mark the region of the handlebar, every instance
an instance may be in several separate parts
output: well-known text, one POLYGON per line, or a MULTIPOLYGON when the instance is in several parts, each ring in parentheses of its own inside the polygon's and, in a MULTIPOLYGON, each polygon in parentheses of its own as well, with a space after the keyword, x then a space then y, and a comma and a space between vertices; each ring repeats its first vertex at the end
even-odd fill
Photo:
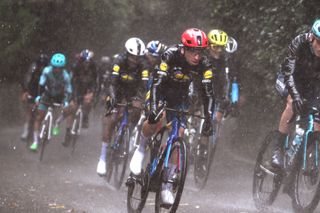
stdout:
POLYGON ((179 114, 184 114, 184 115, 196 117, 201 119, 205 119, 205 117, 200 115, 197 115, 193 113, 187 112, 189 111, 179 110, 172 108, 167 107, 167 105, 165 102, 161 107, 160 111, 157 114, 155 118, 156 121, 161 115, 164 111, 170 111, 175 112, 179 114))

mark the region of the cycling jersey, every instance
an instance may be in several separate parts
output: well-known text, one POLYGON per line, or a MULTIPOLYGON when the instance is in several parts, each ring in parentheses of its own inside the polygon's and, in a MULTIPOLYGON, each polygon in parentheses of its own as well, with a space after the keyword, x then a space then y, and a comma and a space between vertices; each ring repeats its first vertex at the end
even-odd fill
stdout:
POLYGON ((315 86, 319 85, 320 75, 320 58, 313 53, 312 44, 309 39, 311 34, 305 33, 306 34, 301 34, 294 38, 289 47, 287 56, 282 64, 281 71, 284 75, 286 87, 288 88, 289 94, 293 97, 296 95, 302 95, 302 97, 313 96, 313 95, 309 93, 314 93, 315 86))
POLYGON ((127 53, 122 53, 117 56, 114 60, 112 67, 111 81, 109 94, 117 100, 121 100, 124 98, 129 101, 132 97, 136 96, 142 99, 146 90, 146 84, 149 78, 149 73, 148 68, 145 63, 143 58, 140 58, 138 62, 134 64, 129 62, 127 53))
POLYGON ((38 93, 39 81, 42 71, 45 66, 39 64, 35 62, 31 64, 27 72, 24 77, 22 85, 23 90, 29 93, 30 97, 31 95, 33 99, 39 95, 38 93))
POLYGON ((55 73, 53 72, 53 68, 52 66, 48 66, 46 67, 45 67, 40 77, 39 85, 40 87, 40 92, 38 93, 42 94, 41 100, 53 99, 57 97, 64 97, 64 102, 69 102, 71 97, 72 91, 71 79, 70 75, 67 70, 63 69, 62 71, 55 73))
POLYGON ((73 92, 75 97, 79 98, 83 97, 86 93, 90 92, 94 92, 96 91, 97 83, 97 70, 95 62, 91 60, 89 61, 85 61, 80 58, 72 67, 72 81, 74 88, 73 92))
MULTIPOLYGON (((162 100, 167 102, 168 107, 180 109, 182 107, 188 110, 189 100, 188 96, 190 83, 193 81, 195 84, 195 88, 199 91, 202 98, 205 99, 204 102, 207 102, 208 98, 214 97, 213 96, 212 82, 213 74, 211 65, 205 56, 202 58, 198 65, 194 66, 189 65, 185 58, 185 56, 181 54, 181 48, 179 45, 168 48, 162 56, 162 60, 158 69, 154 77, 152 88, 152 92, 151 97, 152 101, 151 108, 156 109, 158 101, 162 100)), ((206 115, 206 109, 205 112, 206 115)))

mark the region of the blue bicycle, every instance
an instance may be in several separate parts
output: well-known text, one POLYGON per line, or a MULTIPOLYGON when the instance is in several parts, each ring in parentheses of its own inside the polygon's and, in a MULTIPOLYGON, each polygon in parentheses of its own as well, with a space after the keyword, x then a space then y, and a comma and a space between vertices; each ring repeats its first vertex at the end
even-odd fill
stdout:
POLYGON ((131 102, 126 103, 120 103, 116 105, 123 107, 123 111, 121 121, 120 119, 113 131, 112 136, 110 149, 108 149, 106 171, 106 176, 107 182, 111 182, 111 177, 114 176, 114 184, 117 189, 121 187, 124 177, 127 166, 129 152, 130 134, 129 110, 130 107, 133 107, 131 102))
POLYGON ((320 177, 319 173, 320 169, 319 160, 319 141, 315 140, 313 136, 314 132, 313 125, 314 119, 314 115, 319 113, 319 110, 314 110, 307 116, 301 117, 300 115, 296 116, 294 132, 287 138, 284 149, 284 169, 278 170, 271 166, 271 158, 275 141, 276 135, 275 131, 270 132, 264 141, 259 151, 254 169, 253 184, 253 199, 256 207, 260 210, 266 210, 268 206, 272 205, 282 185, 284 185, 283 191, 289 194, 292 199, 292 205, 295 212, 313 212, 319 203, 320 197, 320 177))
MULTIPOLYGON (((145 163, 140 177, 135 179, 133 183, 128 184, 127 203, 127 208, 128 212, 133 213, 141 212, 144 206, 150 191, 156 193, 155 208, 156 213, 160 212, 165 209, 170 212, 174 212, 177 210, 182 194, 186 177, 187 169, 187 151, 185 141, 177 135, 180 127, 180 123, 179 116, 175 116, 169 123, 160 129, 150 141, 146 150, 145 158, 150 159, 144 161, 145 163), (170 183, 172 187, 172 191, 174 195, 174 201, 173 205, 169 206, 162 203, 161 196, 162 184, 166 184, 170 183)), ((158 115, 162 114, 164 110, 169 111, 173 111, 178 114, 183 112, 168 108, 164 106, 158 115)))

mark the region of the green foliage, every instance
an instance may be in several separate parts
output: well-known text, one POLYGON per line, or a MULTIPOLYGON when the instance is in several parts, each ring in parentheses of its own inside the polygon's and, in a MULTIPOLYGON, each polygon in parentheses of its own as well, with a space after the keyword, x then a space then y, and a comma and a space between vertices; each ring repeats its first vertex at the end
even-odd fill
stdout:
POLYGON ((102 55, 112 55, 123 50, 123 44, 130 36, 138 36, 146 42, 153 39, 159 39, 168 44, 179 43, 181 32, 190 27, 197 27, 206 31, 215 28, 220 28, 224 30, 230 35, 236 38, 239 44, 239 49, 236 56, 240 63, 238 69, 242 77, 244 89, 248 91, 248 97, 263 97, 264 100, 271 101, 276 97, 274 93, 274 82, 276 74, 285 55, 288 44, 296 35, 307 31, 315 18, 320 14, 318 0, 298 0, 294 1, 276 0, 263 1, 251 0, 192 0, 158 1, 142 0, 138 1, 130 0, 65 0, 43 1, 1 0, 0 5, 0 49, 0 58, 0 65, 3 69, 0 79, 8 78, 12 80, 17 80, 21 77, 20 73, 24 71, 30 62, 41 52, 51 53, 57 51, 65 52, 68 56, 70 64, 72 62, 74 53, 84 48, 92 48, 98 57, 102 55))

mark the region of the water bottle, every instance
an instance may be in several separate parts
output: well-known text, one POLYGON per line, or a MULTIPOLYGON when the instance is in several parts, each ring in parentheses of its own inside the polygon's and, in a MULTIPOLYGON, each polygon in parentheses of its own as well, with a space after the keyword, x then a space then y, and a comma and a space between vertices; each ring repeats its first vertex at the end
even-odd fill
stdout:
POLYGON ((301 144, 303 139, 304 131, 302 128, 298 127, 296 129, 296 134, 294 140, 293 140, 289 150, 288 149, 288 154, 290 157, 290 162, 289 160, 290 165, 292 164, 295 154, 297 153, 299 148, 301 144))
POLYGON ((235 79, 234 79, 232 83, 231 99, 231 103, 234 104, 236 104, 239 100, 239 86, 235 79))

